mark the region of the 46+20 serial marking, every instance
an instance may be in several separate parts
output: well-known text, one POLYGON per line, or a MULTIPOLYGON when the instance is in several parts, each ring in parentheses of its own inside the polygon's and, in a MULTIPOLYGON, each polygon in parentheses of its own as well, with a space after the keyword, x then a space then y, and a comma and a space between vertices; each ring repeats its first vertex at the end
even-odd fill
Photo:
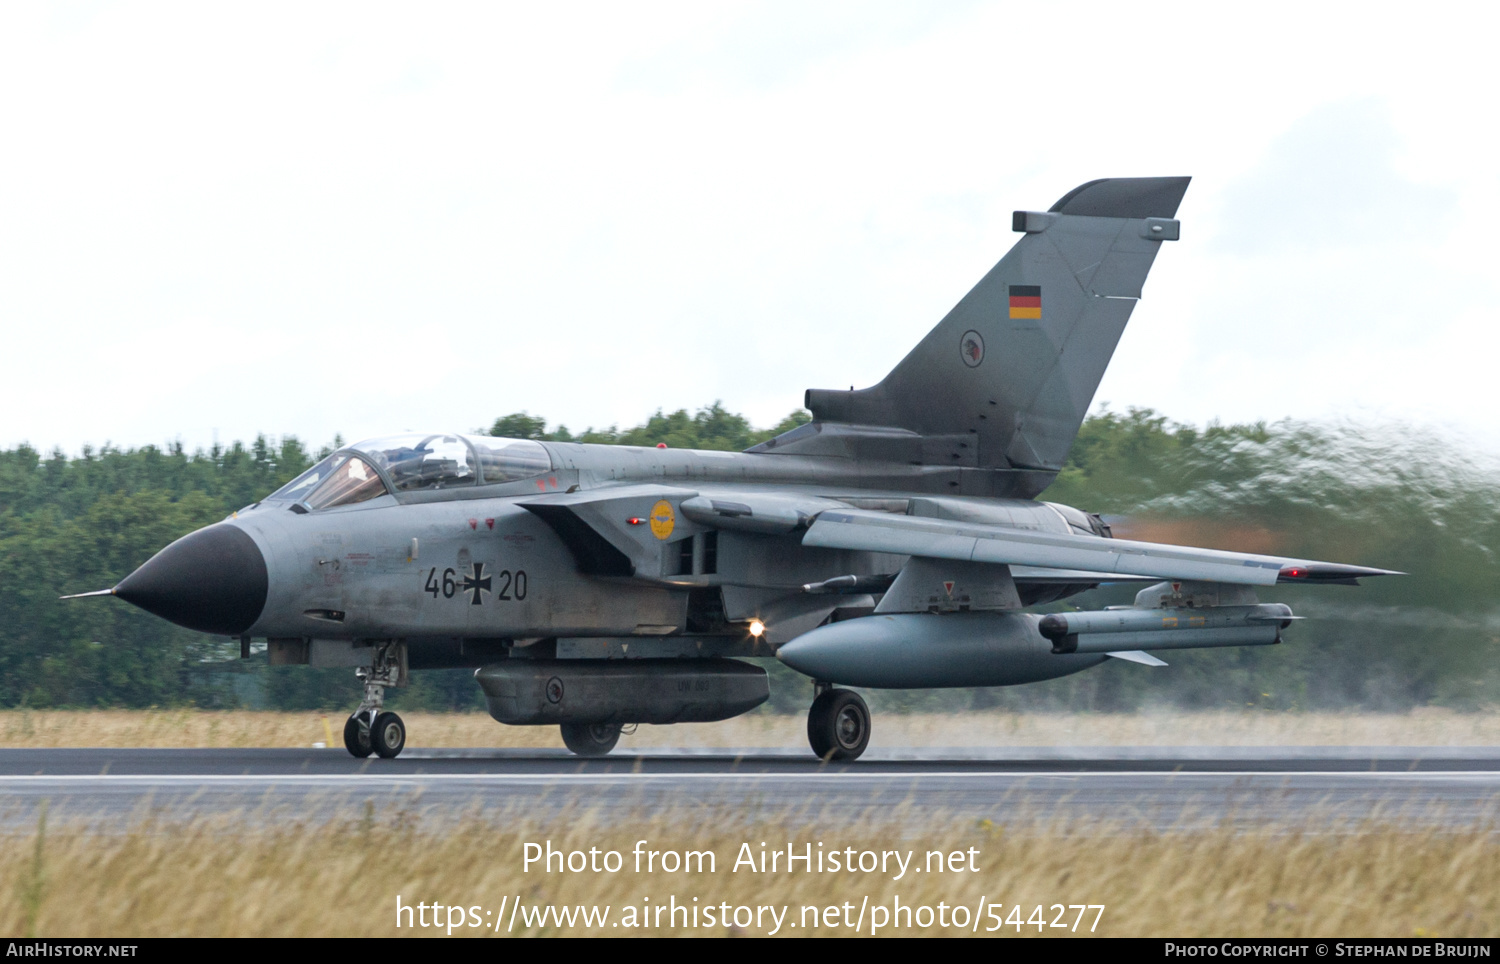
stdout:
POLYGON ((442 569, 440 578, 438 567, 429 569, 423 591, 434 597, 453 598, 456 594, 469 593, 471 605, 483 605, 483 594, 494 592, 497 600, 506 601, 524 601, 528 591, 528 578, 525 570, 502 570, 497 574, 501 585, 496 593, 493 587, 494 577, 484 574, 485 563, 472 563, 468 574, 459 574, 453 567, 442 569))

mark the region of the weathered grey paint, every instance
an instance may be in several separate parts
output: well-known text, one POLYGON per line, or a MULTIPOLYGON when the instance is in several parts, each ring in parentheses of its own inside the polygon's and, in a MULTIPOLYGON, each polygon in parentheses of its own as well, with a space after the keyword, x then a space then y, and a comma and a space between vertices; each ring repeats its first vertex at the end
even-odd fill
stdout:
POLYGON ((961 613, 942 615, 882 615, 832 624, 814 630, 780 648, 780 659, 798 671, 821 680, 848 685, 881 688, 929 688, 1016 685, 1069 675, 1102 663, 1106 655, 1055 655, 1051 643, 1038 632, 1039 615, 1022 613, 961 613))
POLYGON ((487 666, 475 674, 494 719, 507 724, 618 723, 651 723, 710 722, 731 718, 762 704, 769 696, 767 675, 760 667, 730 659, 671 659, 649 663, 618 661, 512 659, 487 666))

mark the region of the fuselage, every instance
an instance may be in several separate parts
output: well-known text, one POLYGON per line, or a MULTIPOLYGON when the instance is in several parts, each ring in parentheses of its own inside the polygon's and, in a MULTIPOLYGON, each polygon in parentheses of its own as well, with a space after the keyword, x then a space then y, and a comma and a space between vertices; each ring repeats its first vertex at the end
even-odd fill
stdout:
MULTIPOLYGON (((402 490, 399 464, 368 453, 384 440, 353 446, 329 458, 346 466, 247 507, 220 524, 247 535, 266 566, 264 601, 248 624, 193 627, 266 639, 361 640, 403 638, 419 649, 421 639, 492 641, 603 637, 745 637, 752 622, 765 626, 764 644, 779 645, 842 609, 852 612, 874 604, 866 594, 808 594, 804 586, 839 576, 876 577, 899 572, 904 556, 803 547, 797 512, 838 504, 1064 533, 1090 531, 1091 520, 1079 511, 1031 500, 956 496, 953 471, 918 465, 856 463, 833 457, 474 439, 465 444, 514 446, 526 477, 491 481, 482 450, 475 470, 462 471, 462 436, 429 436, 452 445, 445 480, 432 476, 402 490), (371 488, 356 502, 323 505, 317 492, 357 482, 371 488), (341 483, 331 476, 352 466, 363 476, 341 483), (785 508, 779 522, 764 511, 768 499, 785 508), (712 507, 744 505, 744 513, 715 514, 712 507), (763 507, 757 518, 747 501, 763 507)), ((1087 588, 1054 582, 1029 588, 1031 602, 1087 588)), ((159 555, 168 562, 176 544, 159 555)))

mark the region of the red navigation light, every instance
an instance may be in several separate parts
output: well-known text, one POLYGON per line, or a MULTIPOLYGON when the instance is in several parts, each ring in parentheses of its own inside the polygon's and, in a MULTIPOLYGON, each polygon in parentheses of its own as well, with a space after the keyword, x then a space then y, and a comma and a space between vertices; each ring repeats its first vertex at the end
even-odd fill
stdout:
POLYGON ((1282 569, 1279 574, 1282 578, 1295 579, 1303 578, 1307 576, 1307 570, 1302 568, 1293 566, 1282 569))
POLYGON ((641 517, 632 517, 626 520, 628 524, 634 526, 642 524, 647 520, 641 517))

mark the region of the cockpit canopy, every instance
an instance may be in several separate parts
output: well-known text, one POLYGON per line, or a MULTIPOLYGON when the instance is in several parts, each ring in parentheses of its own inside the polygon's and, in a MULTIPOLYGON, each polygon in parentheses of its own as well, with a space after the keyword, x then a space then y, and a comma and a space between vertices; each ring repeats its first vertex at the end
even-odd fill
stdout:
POLYGON ((474 484, 477 480, 476 459, 472 448, 457 435, 427 436, 412 435, 372 439, 350 446, 385 472, 396 491, 432 489, 474 484))
POLYGON ((392 492, 406 492, 494 484, 534 478, 548 472, 553 465, 545 448, 535 441, 482 436, 413 434, 365 440, 342 449, 303 473, 262 501, 300 503, 313 510, 362 502, 392 492))

